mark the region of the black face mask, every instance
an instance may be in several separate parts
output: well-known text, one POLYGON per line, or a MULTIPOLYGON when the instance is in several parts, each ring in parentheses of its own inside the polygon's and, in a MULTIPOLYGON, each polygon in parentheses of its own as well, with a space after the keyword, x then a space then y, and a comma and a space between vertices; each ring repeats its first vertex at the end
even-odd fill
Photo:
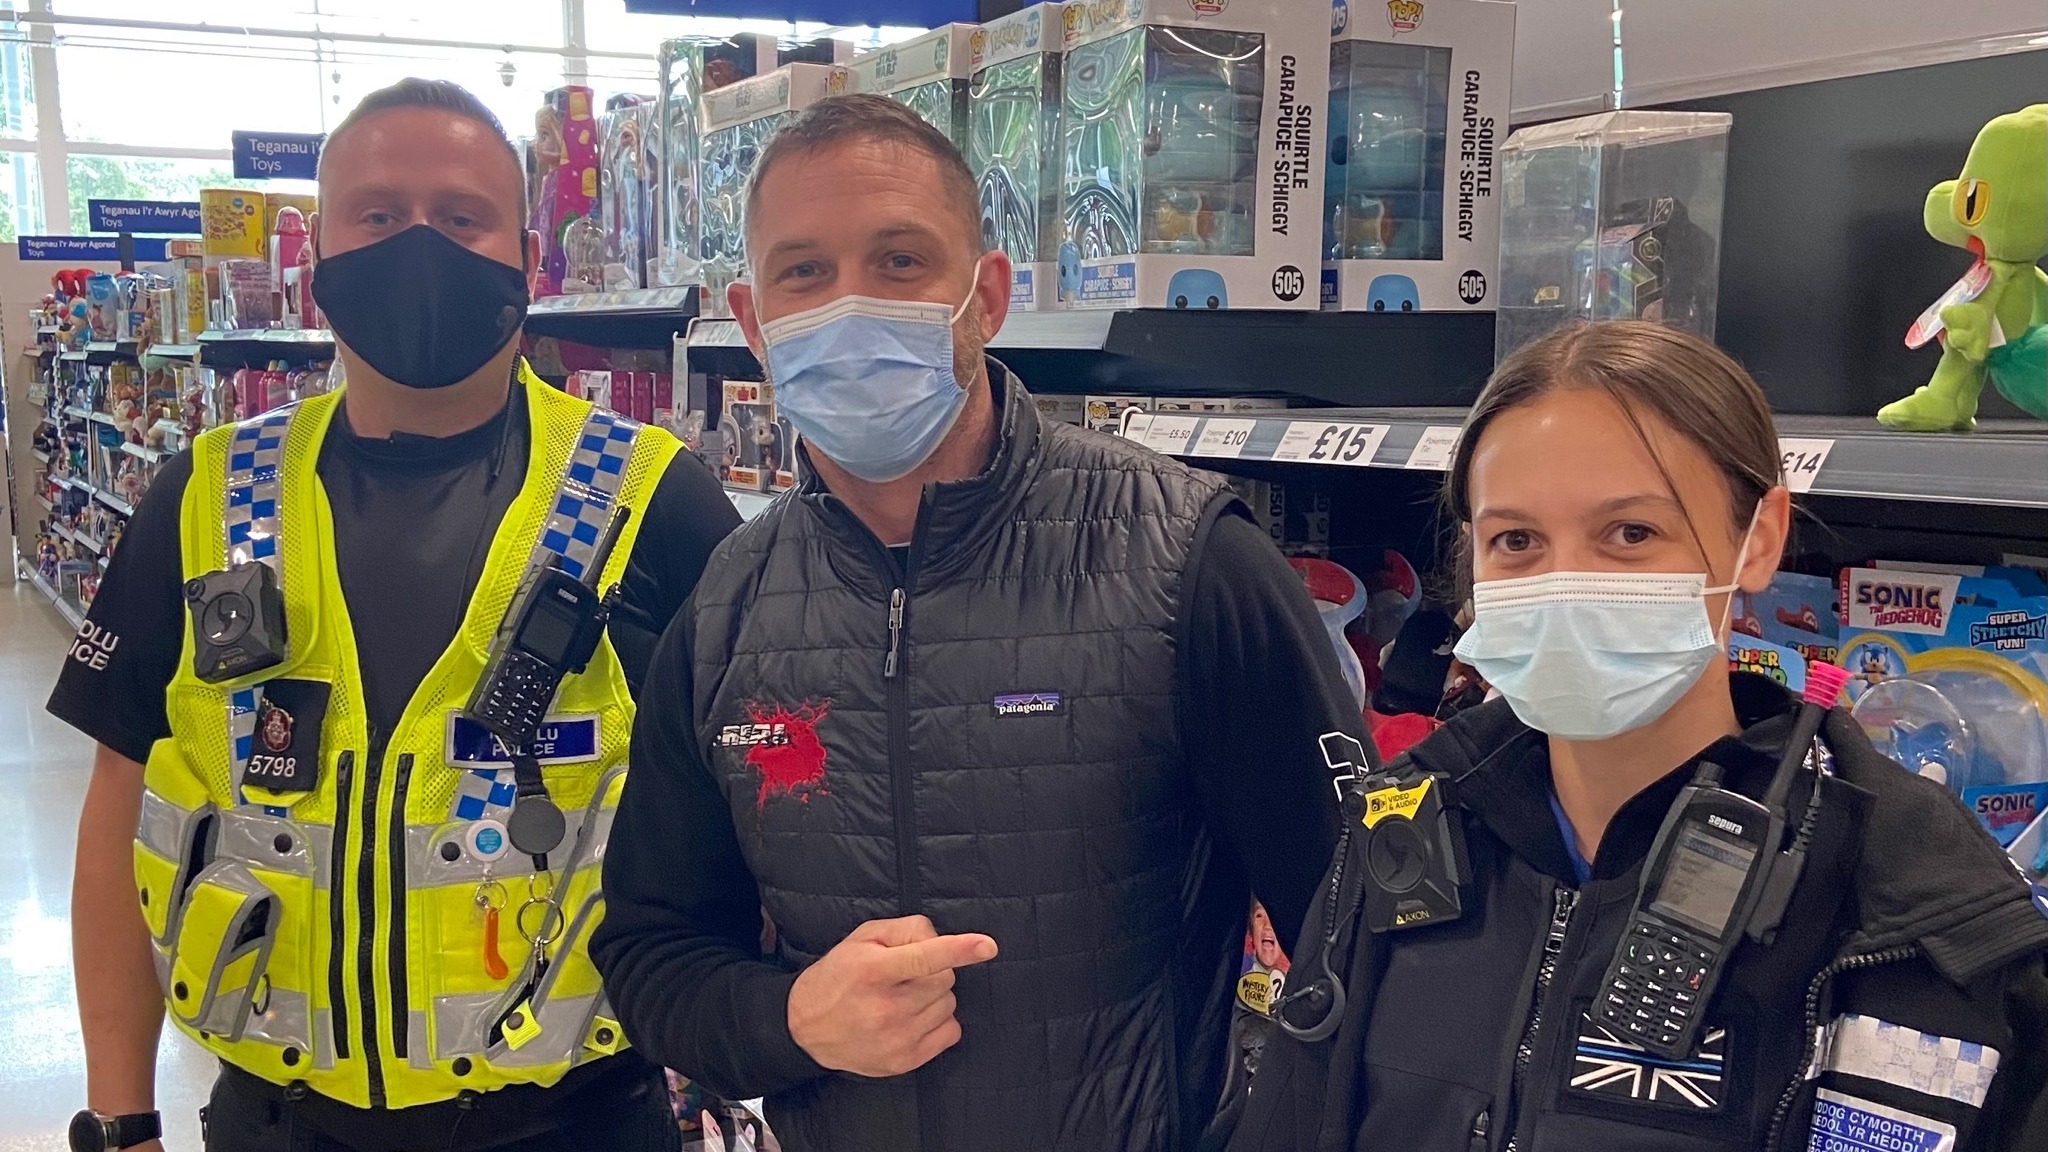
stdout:
POLYGON ((339 340, 385 377, 412 388, 431 389, 455 385, 478 371, 516 335, 526 315, 529 301, 526 272, 468 250, 428 225, 416 225, 371 245, 318 260, 313 273, 312 295, 339 340))

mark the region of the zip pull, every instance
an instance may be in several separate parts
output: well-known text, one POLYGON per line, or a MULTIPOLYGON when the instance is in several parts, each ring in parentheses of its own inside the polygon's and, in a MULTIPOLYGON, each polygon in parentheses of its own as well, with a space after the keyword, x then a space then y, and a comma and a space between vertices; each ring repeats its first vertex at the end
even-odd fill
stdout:
POLYGON ((901 637, 904 617, 906 594, 901 586, 891 591, 888 625, 890 639, 885 661, 885 679, 893 679, 897 675, 901 637))
POLYGON ((1476 1118, 1472 1126, 1468 1143, 1468 1152, 1488 1152, 1489 1148, 1488 1132, 1490 1120, 1490 1110, 1482 1110, 1476 1118))
POLYGON ((1578 898, 1578 891, 1560 886, 1554 892, 1554 910, 1550 930, 1546 938, 1544 948, 1546 954, 1555 955, 1563 951, 1570 921, 1578 898))

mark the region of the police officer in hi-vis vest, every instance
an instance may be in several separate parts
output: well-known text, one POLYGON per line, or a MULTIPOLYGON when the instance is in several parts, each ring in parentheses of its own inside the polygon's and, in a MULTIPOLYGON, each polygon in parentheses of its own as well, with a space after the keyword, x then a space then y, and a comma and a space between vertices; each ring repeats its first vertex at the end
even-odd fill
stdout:
POLYGON ((738 521, 715 479, 670 436, 570 398, 540 381, 516 354, 540 247, 527 225, 521 163, 497 121, 472 95, 447 82, 407 80, 371 95, 328 137, 321 163, 312 294, 332 327, 347 386, 210 432, 166 466, 135 513, 49 706, 100 743, 81 821, 73 903, 75 965, 88 1067, 87 1100, 69 1135, 73 1149, 157 1147, 155 1064, 163 1015, 222 1063, 203 1122, 212 1151, 676 1149, 662 1072, 626 1046, 586 949, 604 909, 599 870, 624 772, 634 690, 656 636, 695 585, 711 549, 738 521))

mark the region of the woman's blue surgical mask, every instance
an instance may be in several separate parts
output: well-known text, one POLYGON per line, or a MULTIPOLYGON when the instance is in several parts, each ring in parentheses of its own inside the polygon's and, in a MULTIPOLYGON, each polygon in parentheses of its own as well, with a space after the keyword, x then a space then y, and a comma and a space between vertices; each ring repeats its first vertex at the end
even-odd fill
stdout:
MULTIPOLYGON (((1706 574, 1614 572, 1552 572, 1530 577, 1476 583, 1473 592, 1474 621, 1454 652, 1503 695, 1523 724, 1554 737, 1577 741, 1604 740, 1647 725, 1665 714, 1725 651, 1726 608, 1719 628, 1707 617, 1706 596, 1735 592, 1737 584, 1708 587, 1706 574)), ((1755 524, 1754 515, 1734 569, 1739 574, 1755 524)))
POLYGON ((932 455, 953 427, 966 404, 968 390, 955 376, 953 325, 966 313, 973 298, 973 289, 957 308, 920 301, 902 301, 854 295, 762 324, 761 335, 777 407, 812 448, 861 480, 882 484, 908 475, 932 455))

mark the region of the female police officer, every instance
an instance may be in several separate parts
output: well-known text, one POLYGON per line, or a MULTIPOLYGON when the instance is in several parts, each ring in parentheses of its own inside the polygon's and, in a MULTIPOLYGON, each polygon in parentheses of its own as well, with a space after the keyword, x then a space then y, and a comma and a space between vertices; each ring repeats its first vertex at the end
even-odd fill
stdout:
POLYGON ((1817 739, 1795 736, 1796 700, 1764 678, 1730 672, 1723 657, 1731 591, 1763 589, 1776 569, 1791 515, 1770 413, 1755 383, 1712 345, 1653 325, 1630 323, 1577 328, 1537 342, 1503 364, 1474 406, 1446 492, 1469 547, 1475 620, 1457 651, 1505 696, 1460 716, 1358 790, 1321 904, 1304 927, 1277 1037, 1255 1077, 1232 1148, 1559 1152, 2048 1148, 2048 1108, 2042 1102, 2047 926, 1995 844, 1947 792, 1879 757, 1844 713, 1806 712, 1817 739))

